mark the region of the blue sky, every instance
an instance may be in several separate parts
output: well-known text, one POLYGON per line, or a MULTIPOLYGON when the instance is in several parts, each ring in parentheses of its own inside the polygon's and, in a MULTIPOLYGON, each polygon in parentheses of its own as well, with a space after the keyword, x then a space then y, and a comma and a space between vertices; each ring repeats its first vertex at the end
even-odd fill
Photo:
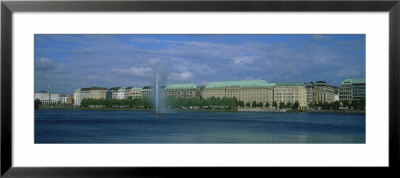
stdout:
POLYGON ((54 92, 65 93, 72 93, 75 89, 83 87, 100 86, 109 88, 117 86, 125 86, 142 87, 148 85, 152 85, 155 72, 162 70, 166 78, 166 83, 194 83, 198 85, 205 85, 212 81, 263 79, 269 82, 291 81, 306 82, 322 80, 336 86, 346 78, 365 78, 365 35, 358 35, 35 35, 35 91, 45 90, 49 84, 54 92))

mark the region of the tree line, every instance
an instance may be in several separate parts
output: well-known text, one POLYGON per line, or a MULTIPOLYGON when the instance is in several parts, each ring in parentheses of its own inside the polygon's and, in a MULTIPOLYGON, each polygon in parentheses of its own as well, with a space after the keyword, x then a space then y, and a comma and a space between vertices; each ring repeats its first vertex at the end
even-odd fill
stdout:
MULTIPOLYGON (((287 109, 296 110, 300 109, 300 105, 298 101, 293 102, 295 103, 288 102, 286 103, 282 102, 278 103, 274 101, 271 104, 267 102, 266 103, 253 101, 245 103, 242 101, 234 97, 225 97, 221 98, 217 97, 203 98, 188 98, 168 97, 164 99, 164 104, 170 109, 184 109, 188 108, 205 109, 230 109, 235 110, 239 107, 245 107, 250 108, 263 107, 279 109, 287 109)), ((151 99, 146 97, 142 98, 135 98, 129 97, 126 99, 94 99, 86 98, 81 101, 80 107, 87 108, 91 107, 112 108, 143 108, 147 109, 154 108, 154 103, 151 99)), ((344 101, 342 104, 338 101, 333 102, 329 103, 326 102, 312 103, 309 104, 309 108, 313 109, 332 110, 338 110, 342 107, 352 109, 365 110, 365 98, 360 99, 362 100, 356 101, 344 101)), ((36 98, 35 103, 35 109, 38 109, 41 104, 42 104, 40 100, 36 98)))
POLYGON ((221 98, 217 97, 211 97, 206 99, 198 98, 184 98, 168 97, 166 100, 166 105, 173 109, 175 108, 190 107, 196 107, 204 109, 237 109, 237 107, 245 107, 249 108, 254 107, 252 108, 261 107, 272 107, 278 109, 290 109, 297 110, 301 107, 298 101, 293 102, 295 103, 288 102, 286 103, 282 102, 278 105, 277 101, 270 104, 269 102, 264 103, 262 102, 256 102, 256 101, 244 103, 243 101, 239 100, 235 97, 231 97, 229 98, 225 97, 221 98))
POLYGON ((364 110, 365 110, 366 102, 365 97, 363 97, 359 100, 347 101, 348 100, 343 101, 342 104, 338 101, 328 103, 328 102, 309 103, 309 107, 314 109, 331 110, 339 110, 340 108, 341 107, 349 109, 364 110))
POLYGON ((236 109, 239 105, 241 102, 235 97, 225 97, 221 98, 217 97, 211 97, 206 99, 202 98, 185 98, 171 97, 172 96, 165 98, 165 104, 171 109, 178 109, 194 107, 194 108, 209 109, 236 109))
MULTIPOLYGON (((278 104, 277 102, 270 103, 256 102, 256 101, 244 103, 243 101, 239 100, 235 97, 226 97, 218 98, 220 97, 200 98, 180 98, 171 96, 163 99, 164 104, 170 109, 185 109, 189 108, 204 109, 228 109, 235 110, 239 107, 272 107, 282 109, 291 109, 298 110, 300 105, 298 101, 291 103, 292 102, 284 103, 282 102, 278 104)), ((91 99, 87 98, 82 100, 80 106, 85 108, 90 107, 116 108, 154 108, 154 102, 149 98, 134 98, 130 97, 126 99, 91 99)))
POLYGON ((134 98, 130 97, 126 99, 96 99, 86 98, 81 101, 81 103, 80 107, 89 108, 87 107, 92 107, 111 108, 151 108, 152 104, 149 98, 143 97, 145 98, 134 98))

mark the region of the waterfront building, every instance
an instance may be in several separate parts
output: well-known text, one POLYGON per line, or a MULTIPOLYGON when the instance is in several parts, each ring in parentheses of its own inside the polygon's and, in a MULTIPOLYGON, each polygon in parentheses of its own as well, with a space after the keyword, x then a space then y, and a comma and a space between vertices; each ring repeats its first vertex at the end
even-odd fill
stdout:
POLYGON ((149 86, 144 86, 142 89, 142 97, 146 98, 150 98, 152 95, 152 91, 153 87, 149 86))
POLYGON ((66 101, 67 106, 68 105, 72 105, 74 101, 74 95, 72 95, 68 97, 66 101))
POLYGON ((116 99, 118 95, 118 89, 121 87, 114 87, 109 89, 108 89, 106 94, 106 98, 109 99, 116 99))
POLYGON ((131 88, 130 91, 130 96, 133 98, 142 98, 142 88, 131 88))
POLYGON ((274 101, 278 103, 278 104, 281 102, 286 103, 291 102, 289 103, 294 103, 298 100, 300 107, 304 108, 307 107, 307 91, 306 86, 304 83, 296 82, 280 82, 275 84, 274 91, 274 101))
POLYGON ((113 98, 120 99, 127 99, 130 95, 130 89, 133 87, 128 87, 124 86, 119 88, 118 89, 113 91, 114 92, 113 94, 113 98))
POLYGON ((334 90, 334 101, 339 101, 339 87, 335 86, 333 86, 334 90))
POLYGON ((366 94, 366 85, 365 78, 358 78, 356 79, 347 79, 341 82, 339 89, 339 99, 341 102, 346 101, 351 101, 349 102, 356 100, 358 101, 362 99, 360 98, 365 98, 366 94))
POLYGON ((130 95, 130 90, 133 88, 131 87, 126 87, 124 93, 124 99, 128 99, 128 98, 130 95))
POLYGON ((83 99, 90 98, 90 88, 79 88, 75 90, 74 95, 74 106, 76 106, 76 107, 81 105, 81 102, 83 99))
POLYGON ((309 104, 313 103, 313 87, 309 85, 304 86, 306 87, 307 93, 307 105, 311 105, 309 104))
POLYGON ((58 101, 59 99, 58 103, 61 104, 66 104, 68 97, 64 96, 59 96, 58 101))
POLYGON ((65 97, 59 96, 58 101, 59 104, 66 104, 66 101, 68 97, 65 97))
POLYGON ((67 99, 72 95, 70 94, 59 94, 59 99, 58 97, 59 102, 57 103, 63 104, 67 104, 67 99))
POLYGON ((116 98, 117 99, 124 99, 125 93, 125 91, 127 87, 123 86, 118 89, 116 95, 117 93, 116 98))
POLYGON ((43 104, 47 105, 48 104, 55 104, 59 103, 59 94, 53 93, 49 90, 45 91, 40 91, 35 93, 34 96, 35 99, 39 99, 42 103, 43 104))
POLYGON ((214 97, 219 98, 228 97, 226 98, 234 97, 241 101, 245 103, 251 103, 254 101, 258 103, 262 102, 264 106, 267 102, 271 105, 273 101, 273 88, 276 83, 269 83, 263 80, 247 80, 243 81, 220 81, 212 82, 205 86, 202 92, 203 98, 207 98, 214 97))
POLYGON ((200 97, 200 88, 199 88, 194 84, 171 84, 167 86, 166 86, 163 93, 163 96, 169 97, 186 98, 193 98, 200 97))
POLYGON ((90 98, 93 99, 104 99, 106 98, 107 88, 101 87, 91 87, 90 90, 90 98))
POLYGON ((334 102, 334 88, 324 81, 313 81, 308 84, 308 86, 312 88, 312 103, 329 103, 334 102))
POLYGON ((334 101, 339 101, 339 94, 336 94, 335 92, 334 97, 334 101))

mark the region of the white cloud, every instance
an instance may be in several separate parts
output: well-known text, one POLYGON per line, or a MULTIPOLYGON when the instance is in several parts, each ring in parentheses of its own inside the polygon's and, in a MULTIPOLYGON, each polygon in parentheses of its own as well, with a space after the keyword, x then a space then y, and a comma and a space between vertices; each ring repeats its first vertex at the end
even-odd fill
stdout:
POLYGON ((159 58, 153 58, 149 60, 149 64, 152 65, 157 64, 161 61, 160 60, 159 58))
POLYGON ((185 71, 186 72, 177 73, 173 73, 169 76, 169 80, 179 82, 185 82, 193 78, 193 74, 191 72, 185 71))
POLYGON ((234 63, 237 64, 248 64, 253 63, 253 62, 256 57, 254 56, 245 56, 241 57, 235 57, 234 59, 234 63))
POLYGON ((189 69, 189 65, 187 63, 183 62, 184 63, 179 63, 174 65, 174 68, 179 71, 183 72, 184 71, 188 71, 189 69))
POLYGON ((53 61, 47 58, 41 58, 40 61, 42 63, 53 63, 53 61))
POLYGON ((190 72, 182 72, 180 75, 180 77, 184 80, 188 79, 192 77, 192 73, 190 72))
POLYGON ((212 68, 207 65, 194 65, 190 68, 193 70, 202 74, 215 74, 216 72, 216 70, 212 68))
POLYGON ((135 68, 137 67, 133 67, 129 69, 114 69, 114 71, 116 71, 122 74, 127 74, 140 77, 147 76, 151 76, 151 75, 153 71, 150 67, 141 67, 135 68))

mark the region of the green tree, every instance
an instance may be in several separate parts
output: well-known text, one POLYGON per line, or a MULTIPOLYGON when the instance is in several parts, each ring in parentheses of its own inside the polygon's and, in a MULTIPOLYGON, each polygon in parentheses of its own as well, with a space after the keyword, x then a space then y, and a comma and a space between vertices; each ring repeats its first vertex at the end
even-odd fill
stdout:
POLYGON ((256 101, 253 101, 252 103, 252 107, 257 107, 257 105, 256 101))
POLYGON ((42 103, 37 97, 37 100, 36 98, 34 102, 35 106, 35 111, 37 108, 38 110, 41 104, 42 106, 42 103))
POLYGON ((297 110, 299 107, 299 102, 297 101, 296 100, 292 107, 292 109, 297 110))
POLYGON ((266 102, 265 107, 270 107, 270 106, 269 102, 266 102))
POLYGON ((361 107, 360 101, 356 100, 353 100, 351 103, 351 107, 355 109, 360 109, 360 105, 361 107))
POLYGON ((284 102, 280 102, 279 105, 279 109, 282 109, 286 107, 284 102))
POLYGON ((286 107, 287 108, 291 109, 290 108, 292 107, 292 103, 291 102, 287 102, 286 107))
POLYGON ((350 107, 350 104, 348 100, 344 100, 346 101, 343 101, 343 107, 350 107))
POLYGON ((272 107, 277 108, 278 105, 277 102, 274 101, 272 105, 272 107))
POLYGON ((364 97, 363 96, 360 100, 360 104, 359 102, 360 105, 360 109, 365 110, 366 104, 366 98, 364 97))
POLYGON ((208 99, 209 103, 209 104, 213 110, 217 104, 217 98, 216 98, 213 96, 208 99))
POLYGON ((314 108, 314 104, 312 103, 311 102, 308 106, 311 108, 314 108))
POLYGON ((245 105, 243 101, 239 101, 239 105, 240 107, 244 107, 244 105, 245 105))
POLYGON ((263 105, 264 107, 263 102, 260 102, 256 105, 259 107, 263 107, 263 105))
POLYGON ((250 107, 251 105, 250 101, 249 103, 248 101, 246 104, 246 107, 250 107))
POLYGON ((340 102, 338 101, 336 101, 332 103, 332 108, 335 110, 339 110, 340 104, 340 102))

